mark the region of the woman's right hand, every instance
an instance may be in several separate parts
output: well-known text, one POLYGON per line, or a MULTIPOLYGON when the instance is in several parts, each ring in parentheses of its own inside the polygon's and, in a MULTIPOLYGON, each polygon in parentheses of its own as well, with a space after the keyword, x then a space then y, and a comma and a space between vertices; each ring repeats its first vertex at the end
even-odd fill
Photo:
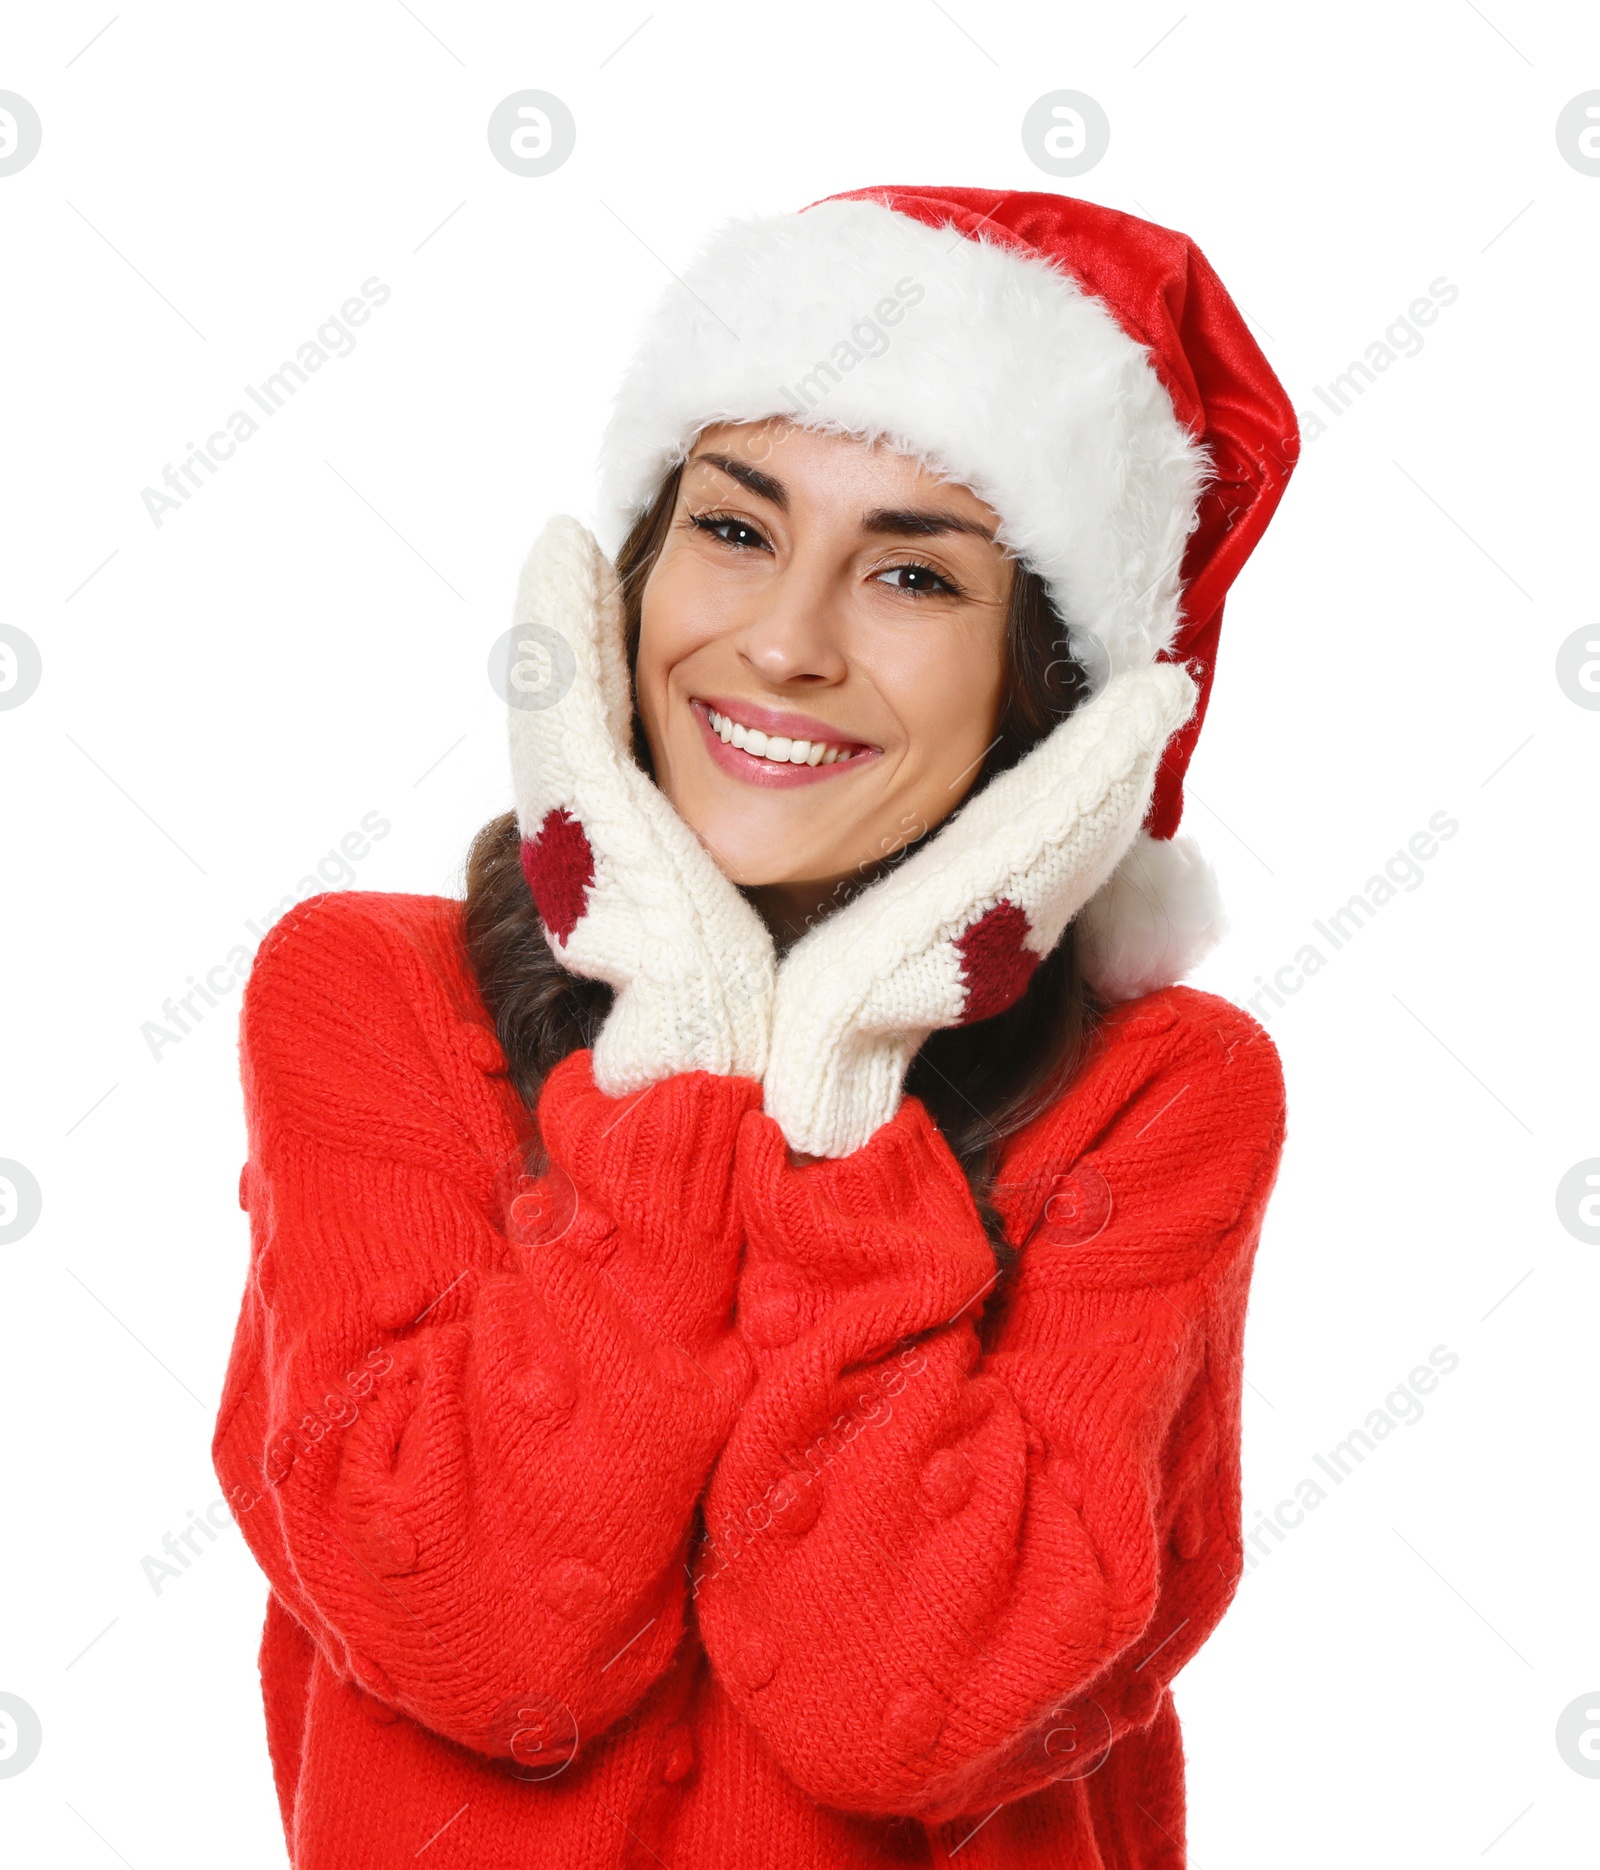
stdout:
POLYGON ((519 585, 512 649, 510 737, 523 866, 553 953, 570 972, 611 984, 617 998, 593 1049, 594 1084, 617 1097, 679 1073, 697 1070, 761 1079, 768 1057, 775 964, 773 945, 764 924, 632 755, 632 679, 627 660, 623 607, 615 571, 590 533, 570 516, 551 519, 528 558, 519 585), (531 664, 540 676, 535 684, 517 679, 531 664))
POLYGON ((748 1360, 729 1322, 742 1235, 732 1192, 739 1123, 760 1104, 760 1085, 735 1075, 677 1074, 620 1106, 594 1088, 587 1051, 570 1053, 544 1079, 536 1117, 549 1168, 521 1181, 528 1125, 483 1010, 463 1005, 456 903, 340 890, 296 907, 268 933, 245 989, 240 1039, 251 1149, 242 1195, 251 1212, 253 1255, 213 1448, 218 1474, 241 1529, 283 1606, 318 1646, 319 1719, 365 1721, 346 1683, 466 1748, 518 1759, 503 1716, 532 1707, 558 1717, 550 1742, 591 1749, 671 1671, 686 1627, 685 1559, 697 1504, 748 1385, 748 1360))

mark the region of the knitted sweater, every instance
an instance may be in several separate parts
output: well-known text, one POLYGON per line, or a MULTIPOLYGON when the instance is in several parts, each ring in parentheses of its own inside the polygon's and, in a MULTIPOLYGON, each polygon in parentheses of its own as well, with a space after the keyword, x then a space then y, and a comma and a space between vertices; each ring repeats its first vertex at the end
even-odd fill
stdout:
POLYGON ((695 1072, 608 1100, 578 1050, 547 1076, 536 1113, 548 1170, 524 1173, 533 1122, 512 1089, 462 950, 456 901, 345 892, 301 904, 262 943, 241 1022, 253 1255, 213 1448, 218 1475, 271 1588, 260 1660, 270 1752, 291 1856, 299 1870, 516 1869, 827 1870, 955 1862, 964 1870, 1173 1870, 1184 1862, 1183 1756, 1169 1682, 1218 1622, 1240 1577, 1239 1364, 1249 1272, 1285 1129, 1279 1059, 1260 1026, 1221 999, 1175 987, 1115 1009, 1068 1093, 1005 1146, 994 1198, 1021 1259, 994 1304, 995 1258, 951 1150, 914 1097, 854 1155, 796 1168, 754 1081, 695 1072))

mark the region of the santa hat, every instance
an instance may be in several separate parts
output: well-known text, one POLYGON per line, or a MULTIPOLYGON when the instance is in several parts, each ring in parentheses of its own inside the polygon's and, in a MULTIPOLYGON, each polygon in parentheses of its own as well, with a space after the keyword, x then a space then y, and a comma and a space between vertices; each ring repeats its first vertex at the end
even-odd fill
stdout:
POLYGON ((601 454, 601 540, 613 551, 706 426, 781 416, 808 427, 879 439, 972 490, 1000 515, 999 540, 1043 579, 1094 693, 1115 673, 1162 659, 1184 662, 1200 690, 1195 714, 1167 745, 1144 830, 1079 920, 1080 958, 1091 981, 1106 998, 1125 999, 1176 980, 1211 948, 1224 926, 1212 872, 1190 839, 1178 837, 1184 775, 1208 705, 1225 593, 1267 524, 1299 452, 1292 406, 1217 276, 1188 237, 1086 201, 1039 192, 882 186, 828 198, 797 213, 734 221, 717 234, 664 297, 623 380, 601 454))

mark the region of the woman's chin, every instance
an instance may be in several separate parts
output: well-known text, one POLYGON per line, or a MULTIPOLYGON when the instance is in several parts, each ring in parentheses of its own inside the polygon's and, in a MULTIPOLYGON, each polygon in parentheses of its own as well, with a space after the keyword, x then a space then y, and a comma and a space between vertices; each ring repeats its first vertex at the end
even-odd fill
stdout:
POLYGON ((718 853, 718 862, 725 875, 739 888, 749 890, 803 891, 825 888, 834 872, 823 873, 810 864, 798 866, 774 863, 770 854, 741 863, 728 861, 723 853, 718 853), (825 879, 821 884, 817 880, 820 873, 825 879))
POLYGON ((769 836, 752 836, 749 823, 713 822, 693 824, 694 831, 711 852, 724 875, 740 889, 803 890, 814 885, 817 878, 832 879, 853 867, 847 858, 841 861, 835 848, 785 836, 778 828, 769 828, 769 836))

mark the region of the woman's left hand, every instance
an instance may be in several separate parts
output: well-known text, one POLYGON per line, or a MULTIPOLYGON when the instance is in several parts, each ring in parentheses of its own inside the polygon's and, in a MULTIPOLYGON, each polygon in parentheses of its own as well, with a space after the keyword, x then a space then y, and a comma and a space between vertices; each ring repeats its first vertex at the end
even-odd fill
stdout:
POLYGON ((921 849, 801 939, 779 967, 764 1104, 796 1153, 837 1158, 858 1149, 895 1113, 909 1060, 932 1031, 998 1015, 1022 996, 1034 969, 1127 851, 1147 811, 1162 750, 1196 705, 1195 684, 1180 665, 1162 663, 1115 677, 1013 768, 991 782, 921 849))

